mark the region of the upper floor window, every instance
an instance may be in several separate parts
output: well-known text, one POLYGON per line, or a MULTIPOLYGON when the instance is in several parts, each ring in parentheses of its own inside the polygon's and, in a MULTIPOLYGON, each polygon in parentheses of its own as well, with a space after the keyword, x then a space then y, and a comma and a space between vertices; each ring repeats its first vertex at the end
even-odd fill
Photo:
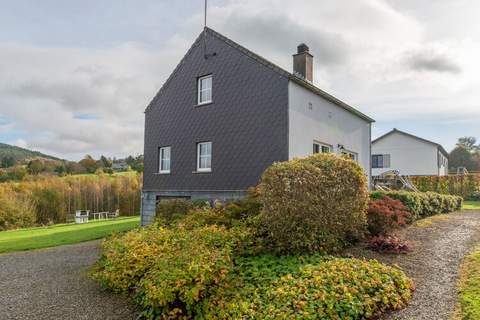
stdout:
POLYGON ((199 104, 203 104, 212 102, 212 75, 209 75, 198 78, 197 91, 198 89, 198 99, 197 103, 199 104))
POLYGON ((372 155, 372 168, 390 168, 390 155, 388 154, 378 155, 380 154, 374 154, 376 155, 372 155))
POLYGON ((197 144, 197 171, 202 172, 210 172, 212 167, 211 165, 212 153, 212 142, 201 142, 197 144))
POLYGON ((159 148, 159 173, 170 173, 170 169, 171 151, 171 147, 167 146, 169 147, 163 147, 159 148))
POLYGON ((313 154, 320 153, 328 153, 332 152, 332 146, 325 144, 317 142, 314 142, 313 145, 313 154))

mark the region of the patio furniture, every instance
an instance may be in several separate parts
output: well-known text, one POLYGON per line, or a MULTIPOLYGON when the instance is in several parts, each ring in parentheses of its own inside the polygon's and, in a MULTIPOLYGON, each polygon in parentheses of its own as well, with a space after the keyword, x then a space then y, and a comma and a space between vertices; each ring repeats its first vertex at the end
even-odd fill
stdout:
POLYGON ((106 212, 106 216, 107 220, 109 218, 115 218, 119 217, 119 209, 118 209, 114 212, 106 212))
POLYGON ((106 219, 107 217, 108 212, 95 212, 91 213, 91 214, 94 220, 101 219, 106 219))
POLYGON ((76 210, 75 219, 75 223, 79 223, 77 224, 84 223, 88 223, 89 215, 90 211, 88 210, 76 210))

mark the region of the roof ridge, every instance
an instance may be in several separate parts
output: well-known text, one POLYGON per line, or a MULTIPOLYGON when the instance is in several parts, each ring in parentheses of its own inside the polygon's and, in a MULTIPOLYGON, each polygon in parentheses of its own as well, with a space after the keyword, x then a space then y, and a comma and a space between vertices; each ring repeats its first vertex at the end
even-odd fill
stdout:
MULTIPOLYGON (((159 95, 163 92, 174 75, 180 68, 187 56, 191 53, 193 49, 198 43, 205 30, 203 30, 197 37, 190 47, 176 66, 165 81, 164 82, 158 91, 147 106, 144 112, 147 112, 154 103, 158 98, 159 95)), ((207 27, 204 28, 207 29, 207 27)))
POLYGON ((375 120, 369 117, 348 104, 344 102, 332 95, 328 93, 311 83, 303 79, 298 77, 294 74, 284 69, 276 64, 256 53, 239 44, 233 40, 218 32, 208 27, 206 28, 210 33, 226 43, 241 51, 252 58, 276 71, 301 85, 305 88, 310 90, 319 95, 330 101, 340 107, 370 122, 375 122, 375 120))
POLYGON ((372 141, 372 144, 378 141, 378 140, 382 139, 391 134, 395 132, 420 140, 424 142, 432 144, 440 148, 443 153, 448 156, 448 153, 441 144, 415 135, 398 129, 397 128, 393 128, 393 129, 377 138, 372 141))
POLYGON ((188 56, 199 41, 201 36, 206 32, 214 36, 228 45, 240 51, 246 55, 283 76, 284 76, 311 91, 349 112, 369 122, 375 122, 375 120, 369 117, 348 104, 319 88, 312 83, 310 83, 305 80, 298 77, 274 63, 258 54, 250 50, 220 33, 208 27, 204 27, 204 28, 192 45, 180 61, 146 108, 145 112, 148 111, 168 85, 173 76, 180 68, 184 60, 188 56))

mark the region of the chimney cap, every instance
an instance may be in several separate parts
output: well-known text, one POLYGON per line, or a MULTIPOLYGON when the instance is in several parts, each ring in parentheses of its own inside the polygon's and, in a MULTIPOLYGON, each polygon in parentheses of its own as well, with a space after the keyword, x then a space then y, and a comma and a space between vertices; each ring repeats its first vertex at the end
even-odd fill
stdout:
POLYGON ((308 52, 307 53, 309 52, 309 47, 304 43, 302 43, 297 46, 297 54, 308 52))

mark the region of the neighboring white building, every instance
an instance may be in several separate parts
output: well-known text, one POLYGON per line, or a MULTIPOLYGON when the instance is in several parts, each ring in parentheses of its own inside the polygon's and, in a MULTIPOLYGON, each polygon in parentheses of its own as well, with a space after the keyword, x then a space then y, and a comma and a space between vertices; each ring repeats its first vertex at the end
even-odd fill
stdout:
POLYGON ((418 176, 422 175, 439 176, 448 175, 448 154, 444 148, 439 144, 396 129, 395 129, 378 138, 372 141, 372 175, 376 176, 384 172, 392 170, 398 170, 401 175, 418 176))

